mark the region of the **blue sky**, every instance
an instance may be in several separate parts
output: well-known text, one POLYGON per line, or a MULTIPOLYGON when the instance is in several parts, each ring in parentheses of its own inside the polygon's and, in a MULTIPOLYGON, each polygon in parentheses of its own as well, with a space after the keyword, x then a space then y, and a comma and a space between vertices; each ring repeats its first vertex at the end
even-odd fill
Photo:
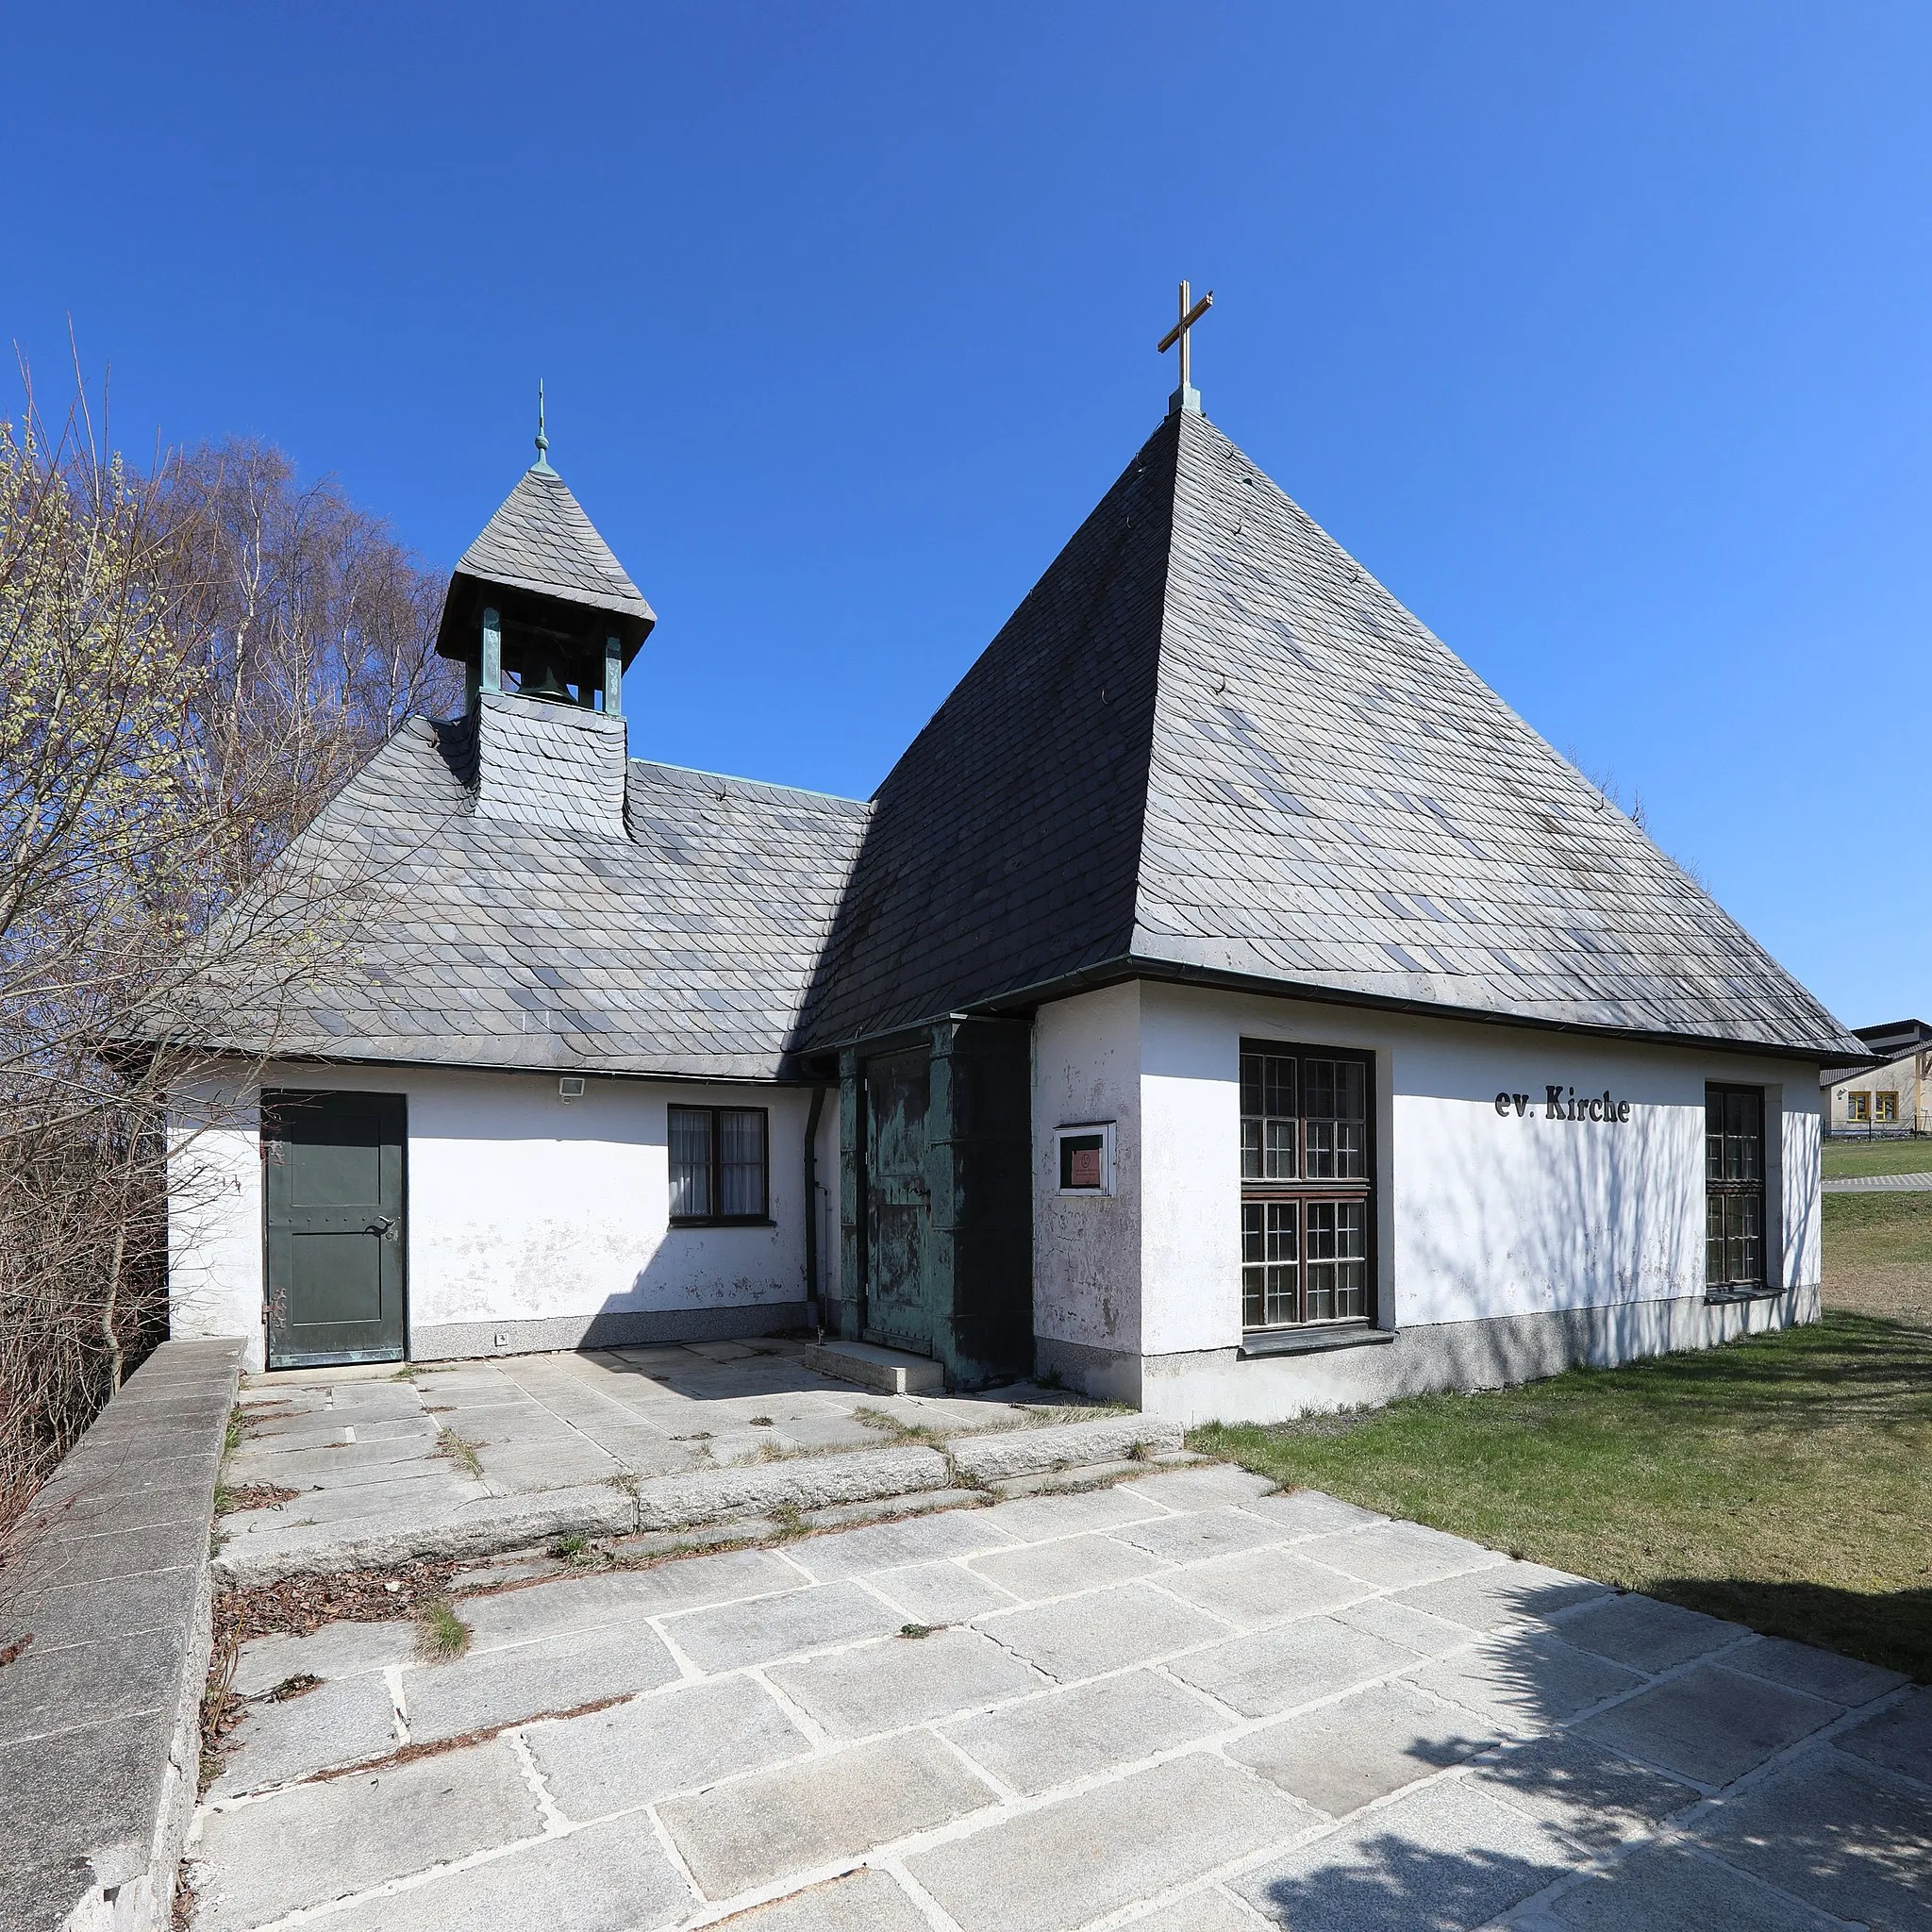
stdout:
POLYGON ((1174 359, 1153 355, 1182 274, 1218 292, 1195 367, 1209 416, 1556 744, 1643 801, 1654 835, 1852 1025, 1932 1011, 1923 669, 1932 600, 1932 11, 1922 7, 997 5, 324 7, 17 7, 8 13, 9 192, 0 324, 58 391, 70 315, 90 372, 111 365, 114 437, 133 451, 243 431, 277 441, 309 475, 331 470, 437 565, 452 562, 528 459, 535 379, 547 381, 553 457, 661 618, 625 689, 636 753, 864 795, 1164 412, 1174 359))

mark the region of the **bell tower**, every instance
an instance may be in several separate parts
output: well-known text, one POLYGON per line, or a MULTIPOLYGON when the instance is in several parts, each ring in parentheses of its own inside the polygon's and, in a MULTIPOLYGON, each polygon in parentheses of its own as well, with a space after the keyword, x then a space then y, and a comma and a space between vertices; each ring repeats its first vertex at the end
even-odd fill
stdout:
POLYGON ((477 715, 481 699, 500 694, 621 715, 621 680, 656 622, 655 614, 549 461, 540 383, 537 457, 455 568, 445 600, 436 648, 440 656, 465 664, 470 714, 477 715))

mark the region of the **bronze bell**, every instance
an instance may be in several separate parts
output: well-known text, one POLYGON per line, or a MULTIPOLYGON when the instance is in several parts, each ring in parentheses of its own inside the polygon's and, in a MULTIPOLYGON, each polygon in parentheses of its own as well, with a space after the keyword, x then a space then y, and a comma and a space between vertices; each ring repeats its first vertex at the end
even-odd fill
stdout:
POLYGON ((540 657, 534 655, 528 659, 518 690, 521 696, 570 703, 572 694, 559 677, 556 658, 547 653, 540 657))

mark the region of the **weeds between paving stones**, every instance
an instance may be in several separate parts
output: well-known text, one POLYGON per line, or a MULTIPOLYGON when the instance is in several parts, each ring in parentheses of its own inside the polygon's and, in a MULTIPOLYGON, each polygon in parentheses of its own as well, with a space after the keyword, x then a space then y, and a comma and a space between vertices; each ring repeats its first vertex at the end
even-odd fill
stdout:
POLYGON ((420 1607, 417 1614, 419 1653, 431 1661, 448 1661, 459 1657, 467 1650, 472 1635, 471 1628, 456 1612, 446 1598, 437 1597, 420 1607))
POLYGON ((216 1591, 212 1607, 214 1634, 208 1676, 201 1706, 201 1790, 204 1793, 219 1773, 227 1739, 243 1712, 244 1703, 231 1688, 242 1643, 271 1635, 308 1636, 331 1622, 391 1622, 416 1617, 423 1604, 445 1597, 457 1567, 453 1560, 427 1560, 385 1570, 291 1576, 270 1583, 236 1586, 216 1591))
POLYGON ((891 1435, 897 1441, 941 1446, 946 1439, 942 1433, 925 1424, 907 1422, 889 1413, 867 1405, 858 1405, 851 1412, 852 1418, 866 1427, 891 1435))
POLYGON ((304 1695, 320 1687, 324 1680, 318 1676, 308 1673, 297 1673, 284 1679, 262 1694, 265 1701, 287 1702, 304 1695))
POLYGON ((470 1474, 480 1480, 484 1474, 477 1451, 483 1445, 471 1442, 445 1424, 440 1430, 438 1446, 441 1453, 454 1460, 470 1474))
POLYGON ((266 1507, 275 1507, 300 1495, 299 1490, 263 1483, 230 1486, 218 1484, 215 1492, 215 1514, 220 1516, 266 1507))
POLYGON ((916 1623, 908 1623, 901 1626, 899 1634, 902 1639, 914 1640, 923 1639, 934 1634, 941 1627, 916 1623))
POLYGON ((200 1706, 199 1722, 199 1794, 204 1796, 221 1771, 228 1739, 242 1716, 242 1701, 232 1690, 241 1641, 232 1629, 222 1629, 218 1621, 216 1638, 200 1706))
POLYGON ((569 1560, 583 1557, 590 1549, 589 1540, 580 1533, 572 1532, 561 1536, 550 1546, 548 1554, 555 1558, 569 1560))

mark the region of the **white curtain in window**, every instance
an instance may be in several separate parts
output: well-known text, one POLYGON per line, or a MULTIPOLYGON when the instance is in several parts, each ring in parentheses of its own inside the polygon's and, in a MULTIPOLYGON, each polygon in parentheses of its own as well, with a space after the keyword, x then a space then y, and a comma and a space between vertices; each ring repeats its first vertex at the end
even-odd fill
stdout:
POLYGON ((670 1212, 673 1218, 708 1217, 712 1213, 710 1176, 710 1118, 708 1110, 674 1108, 669 1109, 670 1212))
POLYGON ((726 1217, 762 1217, 766 1211, 765 1190, 765 1113, 759 1109, 723 1109, 719 1117, 720 1166, 720 1214, 726 1217))

